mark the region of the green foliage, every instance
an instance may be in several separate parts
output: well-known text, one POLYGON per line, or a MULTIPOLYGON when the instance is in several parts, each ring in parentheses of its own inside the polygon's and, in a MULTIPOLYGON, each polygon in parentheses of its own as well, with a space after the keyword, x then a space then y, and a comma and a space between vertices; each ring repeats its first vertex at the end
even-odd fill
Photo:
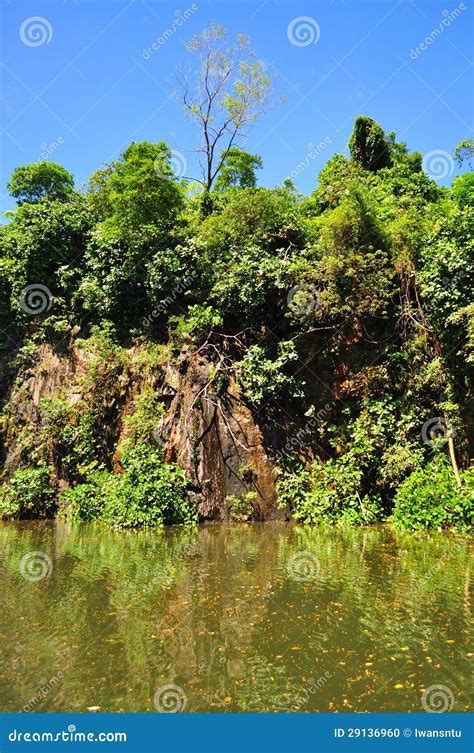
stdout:
POLYGON ((6 484, 0 488, 0 518, 9 518, 40 517, 50 514, 54 509, 55 494, 48 467, 44 464, 36 467, 16 470, 6 484))
POLYGON ((22 308, 22 290, 28 285, 41 285, 47 287, 53 298, 51 309, 44 312, 43 317, 57 316, 63 312, 67 316, 71 315, 69 302, 74 299, 82 270, 81 265, 85 247, 87 234, 94 219, 83 196, 75 194, 65 203, 55 200, 43 200, 36 203, 23 203, 12 215, 12 221, 0 230, 0 275, 4 275, 11 289, 10 302, 11 309, 18 323, 31 322, 31 315, 22 308))
POLYGON ((54 162, 41 161, 16 168, 13 173, 7 187, 12 196, 17 199, 18 204, 37 202, 43 199, 59 200, 63 201, 68 199, 72 194, 74 183, 74 178, 65 168, 54 162))
POLYGON ((113 320, 123 329, 128 330, 150 311, 150 302, 147 296, 148 278, 152 277, 155 264, 160 264, 164 252, 169 257, 174 244, 173 231, 183 204, 183 189, 176 180, 170 162, 171 152, 164 142, 155 143, 131 143, 120 159, 94 174, 89 181, 89 200, 100 218, 89 238, 84 259, 86 270, 79 291, 87 309, 113 320))
POLYGON ((463 485, 460 489, 456 484, 452 471, 444 457, 439 457, 430 463, 414 472, 401 484, 396 493, 392 519, 398 527, 410 529, 434 529, 441 530, 448 527, 453 527, 459 530, 468 530, 473 525, 474 499, 474 476, 472 470, 463 474, 463 485))
POLYGON ((221 314, 212 306, 204 306, 197 304, 189 307, 188 311, 186 316, 178 316, 170 318, 170 323, 174 327, 176 335, 181 342, 191 338, 197 340, 208 334, 213 330, 222 326, 223 322, 221 314))
POLYGON ((156 144, 146 142, 136 143, 132 142, 117 161, 96 172, 89 180, 89 191, 92 202, 97 208, 104 223, 102 229, 107 236, 128 236, 134 231, 143 231, 143 227, 152 228, 157 233, 164 232, 170 228, 182 203, 182 191, 176 180, 170 163, 171 151, 163 141, 156 144))
POLYGON ((302 387, 298 380, 292 373, 291 366, 298 358, 294 343, 290 341, 284 341, 277 344, 273 354, 269 345, 254 345, 249 347, 241 361, 236 363, 236 373, 238 381, 242 385, 246 398, 256 406, 261 405, 277 397, 281 399, 285 397, 297 398, 302 396, 302 387), (270 359, 268 355, 273 355, 270 359))
POLYGON ((474 140, 471 138, 462 141, 456 146, 454 154, 455 155, 455 159, 460 166, 466 161, 468 162, 471 167, 474 156, 474 140))
POLYGON ((239 149, 235 147, 231 147, 225 154, 221 155, 223 160, 218 177, 215 183, 215 189, 221 191, 230 187, 251 188, 255 187, 257 182, 256 173, 256 169, 263 169, 263 161, 258 155, 254 155, 239 149))
POLYGON ((205 244, 211 259, 225 258, 229 251, 239 251, 244 245, 262 247, 267 250, 286 249, 290 243, 300 244, 303 237, 303 231, 299 221, 294 195, 286 189, 281 187, 272 190, 264 188, 235 189, 229 192, 220 212, 216 212, 202 222, 198 230, 198 239, 205 244))
POLYGON ((322 229, 319 242, 321 249, 320 259, 317 264, 317 272, 322 288, 320 317, 325 315, 339 318, 343 316, 369 317, 385 315, 395 291, 394 282, 394 270, 390 263, 390 244, 381 227, 370 199, 359 190, 354 189, 328 216, 322 229))
POLYGON ((361 496, 362 470, 346 459, 339 461, 330 459, 325 464, 315 461, 309 469, 300 467, 282 476, 277 483, 277 489, 280 506, 289 508, 294 519, 304 523, 318 524, 323 522, 366 525, 375 523, 383 517, 383 507, 379 495, 361 496))
MULTIPOLYGON (((209 361, 209 399, 225 401, 229 383, 236 381, 243 399, 253 408, 269 453, 284 445, 329 401, 331 415, 313 424, 278 478, 281 498, 298 520, 367 523, 391 516, 392 508, 407 509, 418 478, 426 486, 451 469, 437 470, 439 448, 422 442, 422 425, 432 417, 441 416, 452 429, 455 457, 461 471, 469 466, 468 426, 472 423, 470 366, 474 354, 472 172, 455 177, 452 189, 439 186, 422 170, 422 158, 369 118, 358 118, 351 139, 351 159, 335 154, 321 172, 317 189, 308 198, 299 195, 289 180, 274 188, 255 187, 260 158, 219 142, 203 180, 204 192, 179 180, 172 170, 171 152, 165 143, 132 143, 119 159, 92 175, 86 197, 73 191, 70 174, 49 163, 18 168, 10 181, 20 204, 0 231, 0 327, 2 331, 0 457, 20 459, 21 473, 51 466, 51 476, 72 486, 65 494, 71 513, 88 519, 116 517, 122 526, 187 518, 177 499, 187 499, 176 467, 164 465, 153 434, 164 415, 163 374, 181 373, 196 354, 209 361), (33 283, 50 291, 51 305, 37 315, 25 310, 22 291, 33 283), (156 489, 147 487, 133 454, 140 453, 156 489), (165 489, 162 505, 156 498, 160 488, 165 489)), ((268 100, 269 82, 242 39, 219 51, 226 32, 215 24, 189 46, 201 58, 200 82, 223 83, 205 126, 214 130, 223 114, 235 125, 251 123, 268 100)), ((4 482, 4 508, 22 515, 49 510, 55 498, 19 505, 11 495, 11 482, 4 482)), ((438 511, 425 525, 460 525, 458 519, 438 511)), ((206 93, 188 114, 204 128, 206 93)), ((469 162, 473 145, 467 140, 455 150, 459 164, 469 162)), ((234 505, 236 516, 251 514, 234 505)), ((447 463, 448 448, 440 448, 447 463)))
POLYGON ((470 172, 455 178, 452 191, 453 197, 461 208, 466 208, 471 207, 474 203, 474 172, 470 172))
POLYGON ((370 118, 365 116, 358 116, 356 119, 354 129, 349 142, 352 160, 368 171, 376 171, 382 168, 390 166, 391 162, 390 150, 384 133, 380 125, 370 118))
POLYGON ((226 499, 228 514, 231 521, 239 523, 251 521, 255 514, 255 503, 257 496, 257 492, 250 491, 241 497, 237 497, 234 495, 229 495, 226 499))
MULTIPOLYGON (((384 465, 384 450, 393 443, 394 408, 387 400, 366 402, 360 414, 338 427, 333 426, 329 432, 333 435, 330 442, 338 454, 324 462, 316 460, 308 467, 291 461, 288 469, 282 468, 278 484, 278 491, 281 504, 290 508, 294 518, 306 523, 333 522, 349 522, 353 524, 372 524, 383 517, 386 504, 384 465)), ((396 460, 393 455, 388 460, 393 465, 396 460)), ((350 417, 350 409, 343 412, 350 417)))
POLYGON ((141 443, 152 445, 154 440, 154 434, 161 419, 164 413, 164 406, 162 400, 153 388, 149 386, 145 386, 135 400, 132 413, 124 417, 124 427, 126 435, 122 448, 131 447, 141 443))
POLYGON ((59 496, 63 515, 71 520, 96 520, 116 527, 159 526, 166 524, 182 523, 189 524, 197 520, 196 509, 188 498, 188 483, 183 470, 173 464, 164 464, 160 451, 144 444, 138 444, 123 454, 121 461, 123 473, 97 472, 91 475, 88 481, 64 492, 59 496))

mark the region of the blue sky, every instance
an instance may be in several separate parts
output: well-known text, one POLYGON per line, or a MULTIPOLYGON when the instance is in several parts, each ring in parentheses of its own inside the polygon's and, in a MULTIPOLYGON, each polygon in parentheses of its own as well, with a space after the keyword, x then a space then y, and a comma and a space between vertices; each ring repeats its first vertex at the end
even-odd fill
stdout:
MULTIPOLYGON (((451 153, 458 142, 472 134, 472 14, 470 2, 406 0, 377 1, 238 0, 158 0, 43 0, 23 1, 2 0, 1 92, 2 104, 1 151, 1 211, 15 206, 4 187, 13 168, 45 157, 61 163, 74 174, 79 186, 91 173, 113 159, 133 140, 165 141, 185 155, 190 175, 197 172, 193 149, 200 138, 180 106, 170 95, 175 67, 190 62, 183 42, 203 29, 212 18, 229 28, 231 34, 247 33, 258 56, 266 61, 276 75, 276 92, 286 99, 262 116, 250 134, 245 148, 262 156, 265 165, 259 180, 266 185, 276 185, 304 162, 294 182, 306 194, 315 188, 318 172, 333 153, 345 151, 356 115, 368 114, 424 155, 439 151, 451 153), (174 33, 148 57, 145 52, 168 28, 174 33), (189 8, 188 19, 178 27, 172 23, 189 8), (32 27, 40 16, 38 37, 32 27), (311 145, 325 144, 315 151, 311 145), (307 24, 307 38, 301 25, 307 24)), ((441 183, 451 183, 454 166, 450 167, 441 183)))

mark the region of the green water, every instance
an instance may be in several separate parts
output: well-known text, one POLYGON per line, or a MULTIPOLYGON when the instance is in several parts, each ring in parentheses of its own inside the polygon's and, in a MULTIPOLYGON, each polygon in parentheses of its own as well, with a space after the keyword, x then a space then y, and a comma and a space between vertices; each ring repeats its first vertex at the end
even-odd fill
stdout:
POLYGON ((156 711, 156 707, 194 711, 420 711, 422 693, 435 684, 445 686, 446 703, 455 711, 468 710, 469 540, 447 534, 420 535, 398 534, 387 528, 344 531, 311 529, 277 523, 244 526, 210 525, 191 531, 175 527, 161 532, 113 532, 94 527, 28 523, 0 524, 0 711, 84 711, 93 706, 102 711, 156 711))

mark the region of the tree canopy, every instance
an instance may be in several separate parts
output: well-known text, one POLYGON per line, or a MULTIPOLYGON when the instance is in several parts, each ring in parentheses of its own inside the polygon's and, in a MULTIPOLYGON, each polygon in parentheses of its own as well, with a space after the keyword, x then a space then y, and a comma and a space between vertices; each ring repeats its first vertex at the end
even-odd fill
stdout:
POLYGON ((17 199, 19 204, 37 202, 44 198, 51 199, 66 200, 72 194, 74 183, 73 176, 63 167, 59 164, 45 161, 41 161, 24 166, 21 166, 15 169, 8 184, 8 189, 12 196, 17 199))

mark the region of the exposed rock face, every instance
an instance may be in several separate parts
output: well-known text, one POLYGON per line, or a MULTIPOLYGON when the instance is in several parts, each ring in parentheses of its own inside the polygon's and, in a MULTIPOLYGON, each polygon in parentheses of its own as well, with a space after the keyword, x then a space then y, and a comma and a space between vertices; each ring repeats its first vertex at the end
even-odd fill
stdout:
MULTIPOLYGON (((157 423, 156 439, 163 445, 166 462, 175 462, 185 469, 192 486, 191 495, 202 518, 220 520, 228 517, 231 500, 247 498, 247 507, 253 508, 253 517, 260 520, 283 516, 276 506, 274 466, 267 454, 263 434, 249 407, 243 401, 237 384, 231 379, 217 395, 211 375, 215 372, 215 365, 204 356, 183 354, 179 359, 160 366, 162 376, 154 381, 153 388, 166 406, 164 417, 157 423)), ((61 394, 70 406, 88 398, 81 387, 81 376, 87 365, 87 354, 76 348, 68 357, 55 355, 48 346, 40 346, 32 368, 26 370, 14 383, 7 397, 7 419, 3 428, 3 467, 1 477, 6 478, 25 462, 23 455, 23 440, 26 435, 39 435, 46 419, 41 404, 42 398, 53 398, 61 394)), ((143 386, 142 375, 131 370, 123 378, 127 385, 120 389, 121 398, 112 403, 108 424, 102 430, 112 435, 111 426, 118 427, 115 433, 115 446, 127 434, 122 418, 134 411, 134 400, 143 386)), ((56 471, 59 487, 63 489, 67 482, 57 465, 56 471)), ((54 447, 50 447, 49 463, 56 464, 54 447)), ((120 469, 120 463, 115 464, 116 456, 110 457, 111 468, 120 469)))
POLYGON ((256 518, 265 519, 276 516, 276 498, 273 466, 264 448, 262 433, 248 407, 243 403, 237 384, 232 379, 223 395, 217 396, 211 387, 209 374, 212 366, 205 358, 199 356, 189 359, 184 359, 178 368, 169 366, 164 386, 176 385, 162 429, 165 443, 165 457, 176 462, 186 470, 196 489, 195 494, 200 515, 207 518, 220 519, 226 517, 228 505, 225 500, 230 496, 240 498, 248 492, 253 492, 256 518))

